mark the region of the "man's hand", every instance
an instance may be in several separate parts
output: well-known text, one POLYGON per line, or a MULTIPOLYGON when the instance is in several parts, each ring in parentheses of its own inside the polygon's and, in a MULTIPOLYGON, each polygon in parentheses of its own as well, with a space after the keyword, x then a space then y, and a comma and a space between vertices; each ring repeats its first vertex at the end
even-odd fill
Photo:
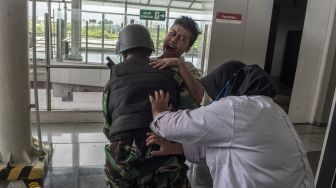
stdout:
POLYGON ((160 146, 160 149, 156 151, 152 151, 151 154, 155 156, 169 155, 178 154, 182 154, 184 153, 182 144, 178 143, 174 143, 161 137, 157 135, 153 132, 149 132, 151 133, 147 133, 146 145, 148 146, 151 145, 156 144, 160 146))
POLYGON ((198 105, 202 102, 203 96, 204 94, 202 86, 200 84, 194 77, 188 69, 183 59, 184 58, 160 58, 149 62, 151 63, 148 64, 153 66, 153 68, 157 68, 162 69, 168 67, 177 68, 177 70, 179 74, 182 78, 186 84, 188 90, 195 101, 198 105))
POLYGON ((160 58, 162 59, 157 59, 153 61, 150 62, 149 65, 152 65, 154 69, 155 68, 163 69, 167 67, 179 67, 180 64, 184 62, 183 61, 181 58, 160 58))
POLYGON ((171 111, 172 107, 170 103, 169 105, 169 101, 170 97, 168 92, 166 93, 162 90, 158 91, 155 91, 155 95, 153 96, 151 96, 150 94, 149 99, 151 103, 153 118, 154 119, 160 113, 164 111, 171 111))

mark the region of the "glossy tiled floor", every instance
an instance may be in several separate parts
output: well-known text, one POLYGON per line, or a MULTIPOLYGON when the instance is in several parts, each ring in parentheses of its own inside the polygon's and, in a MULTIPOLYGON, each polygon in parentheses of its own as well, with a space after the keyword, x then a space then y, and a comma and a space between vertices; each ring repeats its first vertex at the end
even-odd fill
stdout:
POLYGON ((315 175, 318 166, 321 150, 323 145, 324 137, 326 131, 326 127, 320 127, 303 124, 298 124, 300 125, 295 125, 295 127, 307 151, 307 154, 309 162, 314 173, 315 175))
MULTIPOLYGON (((42 140, 51 142, 53 143, 54 151, 44 183, 44 188, 106 188, 105 181, 105 176, 103 171, 104 157, 104 146, 108 141, 102 132, 103 124, 101 123, 79 123, 75 124, 45 124, 41 125, 42 133, 42 140)), ((324 136, 326 128, 317 127, 309 125, 295 125, 295 126, 308 152, 308 158, 314 172, 316 171, 319 159, 320 151, 322 147, 324 136)), ((37 136, 36 127, 33 126, 33 136, 37 136)))
MULTIPOLYGON (((102 132, 103 127, 103 123, 82 123, 80 124, 45 124, 41 126, 42 134, 42 140, 51 142, 53 143, 54 151, 49 167, 47 176, 44 182, 44 187, 47 188, 94 188, 103 188, 107 187, 105 183, 105 177, 103 169, 104 159, 104 146, 108 141, 102 132)), ((36 136, 36 128, 33 126, 33 136, 36 136)))

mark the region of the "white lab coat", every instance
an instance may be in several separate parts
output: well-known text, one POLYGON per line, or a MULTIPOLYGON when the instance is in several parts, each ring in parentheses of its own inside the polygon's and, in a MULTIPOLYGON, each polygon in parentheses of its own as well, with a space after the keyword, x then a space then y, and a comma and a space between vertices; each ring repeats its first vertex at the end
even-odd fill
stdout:
POLYGON ((213 184, 215 188, 260 188, 264 187, 271 188, 307 188, 314 187, 313 180, 313 175, 310 167, 301 141, 287 115, 271 98, 263 96, 230 96, 215 102, 207 106, 190 111, 189 110, 174 112, 164 112, 155 118, 151 125, 152 130, 163 137, 183 144, 184 153, 188 160, 195 163, 205 158, 213 180, 213 184))

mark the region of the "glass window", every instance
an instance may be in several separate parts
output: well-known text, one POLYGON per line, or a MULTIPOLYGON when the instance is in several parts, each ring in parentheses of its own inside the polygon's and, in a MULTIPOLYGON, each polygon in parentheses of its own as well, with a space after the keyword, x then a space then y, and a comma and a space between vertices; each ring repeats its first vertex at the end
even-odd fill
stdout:
POLYGON ((101 110, 102 108, 101 104, 102 100, 102 87, 108 79, 108 70, 88 69, 84 69, 52 68, 51 71, 51 83, 52 81, 51 101, 52 109, 57 110, 101 110))
MULTIPOLYGON (((87 59, 89 64, 107 62, 105 59, 108 55, 115 63, 119 63, 121 59, 115 52, 118 35, 121 29, 124 25, 125 0, 113 0, 108 2, 90 1, 83 1, 81 17, 81 40, 80 53, 83 59, 82 63, 87 59), (85 43, 87 38, 88 44, 85 43), (103 20, 103 12, 105 16, 103 20), (88 27, 85 26, 88 22, 88 27)), ((147 27, 150 33, 155 46, 156 51, 153 56, 161 55, 162 51, 163 42, 166 35, 166 20, 168 19, 168 29, 172 26, 174 20, 182 15, 190 16, 196 20, 202 31, 205 24, 211 24, 212 14, 211 10, 213 3, 189 0, 178 1, 174 0, 126 0, 130 3, 127 7, 127 24, 132 23, 141 24, 147 27), (171 3, 172 8, 170 8, 170 17, 163 21, 145 20, 140 20, 140 9, 167 11, 167 6, 171 3), (192 9, 200 9, 198 10, 189 10, 190 4, 192 9)), ((53 110, 101 110, 101 95, 102 88, 109 75, 109 70, 85 69, 51 68, 51 93, 52 97, 51 104, 53 110)), ((53 58, 56 59, 57 39, 57 24, 58 12, 64 22, 63 27, 65 30, 63 37, 71 40, 72 14, 71 3, 66 4, 57 2, 52 2, 52 18, 51 22, 52 28, 53 58)), ((47 2, 37 2, 37 26, 38 58, 44 58, 45 51, 44 32, 44 13, 47 13, 47 2)), ((202 53, 203 41, 203 34, 201 34, 188 53, 184 55, 186 61, 190 61, 197 67, 199 67, 202 53)), ((39 87, 39 95, 40 109, 45 110, 47 104, 45 84, 45 80, 40 80, 39 87)), ((31 32, 31 3, 29 1, 29 27, 31 32)), ((63 63, 74 63, 63 56, 63 63)), ((39 73, 42 79, 46 73, 42 68, 39 73)), ((33 92, 31 101, 34 102, 33 92)))
MULTIPOLYGON (((41 110, 45 110, 47 109, 47 105, 46 88, 46 82, 45 78, 46 73, 46 69, 37 69, 37 76, 38 74, 37 81, 38 95, 39 109, 41 110)), ((30 68, 29 71, 30 77, 29 75, 30 81, 30 104, 36 105, 35 104, 35 98, 34 87, 33 72, 33 68, 30 68)), ((35 110, 35 107, 33 106, 32 110, 35 110)))
POLYGON ((140 9, 138 8, 127 8, 127 14, 139 15, 140 13, 140 9))
POLYGON ((82 13, 82 17, 83 19, 81 33, 82 48, 81 53, 84 63, 86 60, 86 51, 87 49, 88 51, 88 56, 87 58, 88 62, 95 63, 101 63, 101 59, 102 59, 101 55, 102 39, 102 15, 101 13, 83 12, 82 13), (86 28, 86 21, 88 24, 88 28, 86 28), (89 43, 86 45, 86 39, 89 43), (86 46, 89 47, 86 49, 86 46))
POLYGON ((162 54, 163 42, 166 35, 166 23, 163 21, 154 21, 150 20, 152 21, 148 21, 148 28, 150 32, 152 39, 154 43, 155 51, 152 55, 156 55, 155 56, 162 54))
POLYGON ((122 24, 124 20, 124 16, 123 15, 105 14, 105 29, 104 48, 104 62, 107 63, 106 58, 108 55, 115 63, 119 63, 120 61, 119 55, 118 57, 116 54, 116 45, 119 33, 122 27, 122 24))

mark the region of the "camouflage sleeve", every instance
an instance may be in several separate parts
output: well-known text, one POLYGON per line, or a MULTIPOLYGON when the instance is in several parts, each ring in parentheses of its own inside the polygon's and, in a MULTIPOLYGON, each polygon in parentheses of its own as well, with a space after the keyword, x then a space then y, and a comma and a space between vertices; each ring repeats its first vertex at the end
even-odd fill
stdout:
MULTIPOLYGON (((180 109, 194 109, 199 107, 199 104, 197 104, 191 95, 184 81, 177 71, 175 71, 175 73, 174 78, 179 88, 180 96, 180 109)), ((190 62, 185 62, 186 66, 192 75, 194 76, 196 80, 199 80, 201 78, 201 74, 199 70, 190 62)))
POLYGON ((202 75, 201 70, 197 69, 191 62, 185 62, 185 64, 190 73, 193 75, 196 80, 200 80, 202 75))
POLYGON ((103 132, 107 138, 108 140, 109 138, 109 128, 111 125, 111 119, 108 110, 109 100, 108 102, 110 90, 110 84, 109 86, 110 81, 108 81, 105 86, 103 92, 102 100, 102 104, 104 120, 104 125, 103 132))

